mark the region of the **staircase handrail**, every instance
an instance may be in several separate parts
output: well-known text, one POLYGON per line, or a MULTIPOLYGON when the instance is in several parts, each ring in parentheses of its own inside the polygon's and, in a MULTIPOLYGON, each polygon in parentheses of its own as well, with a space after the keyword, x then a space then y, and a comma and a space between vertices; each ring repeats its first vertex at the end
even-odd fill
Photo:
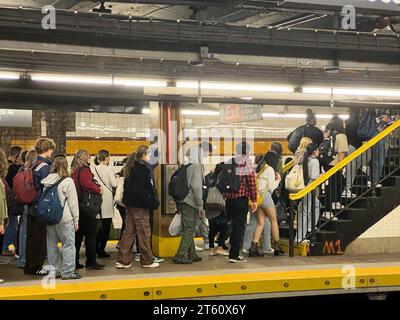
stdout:
POLYGON ((305 188, 297 193, 288 195, 292 201, 301 199, 311 192, 317 188, 340 170, 345 167, 355 159, 365 152, 371 148, 384 138, 400 127, 400 120, 398 120, 381 132, 367 142, 355 151, 345 158, 332 168, 328 171, 323 174, 317 179, 310 184, 305 188))

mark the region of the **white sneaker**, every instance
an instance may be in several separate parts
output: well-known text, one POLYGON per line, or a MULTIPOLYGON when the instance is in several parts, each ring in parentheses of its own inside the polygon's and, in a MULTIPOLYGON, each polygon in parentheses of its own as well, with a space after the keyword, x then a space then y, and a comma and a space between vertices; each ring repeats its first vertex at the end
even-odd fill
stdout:
POLYGON ((226 251, 222 249, 223 250, 219 249, 216 249, 215 252, 217 255, 225 256, 229 256, 229 253, 226 251))
POLYGON ((342 196, 342 197, 349 198, 355 198, 356 196, 356 194, 353 194, 349 188, 347 188, 343 191, 342 196))
POLYGON ((201 248, 197 246, 195 246, 195 250, 196 252, 200 252, 204 251, 203 248, 201 248))
POLYGON ((134 257, 134 261, 136 262, 140 262, 140 254, 135 254, 134 257))
POLYGON ((242 250, 243 255, 244 254, 248 254, 249 252, 250 251, 244 248, 242 250))
POLYGON ((372 182, 368 180, 367 182, 367 186, 370 187, 372 186, 372 182))
POLYGON ((154 262, 156 263, 160 263, 164 262, 164 259, 159 257, 154 257, 154 262))
POLYGON ((378 184, 374 187, 377 188, 382 188, 382 184, 378 184))
POLYGON ((334 204, 333 202, 331 206, 332 210, 339 210, 345 207, 339 202, 335 202, 334 204))
POLYGON ((4 280, 2 279, 0 279, 0 283, 4 283, 4 280))
POLYGON ((156 268, 160 266, 160 264, 155 262, 151 263, 153 264, 147 265, 143 265, 142 268, 156 268))
POLYGON ((330 219, 332 215, 332 213, 330 212, 326 212, 326 211, 322 213, 322 217, 326 219, 330 219))
POLYGON ((204 246, 204 250, 206 250, 206 251, 210 249, 209 243, 205 243, 204 246))
POLYGON ((269 255, 274 254, 274 249, 272 248, 268 249, 270 250, 264 251, 264 254, 269 255))
POLYGON ((115 265, 117 269, 128 269, 132 267, 132 264, 127 265, 121 264, 123 263, 116 262, 116 265, 115 265))

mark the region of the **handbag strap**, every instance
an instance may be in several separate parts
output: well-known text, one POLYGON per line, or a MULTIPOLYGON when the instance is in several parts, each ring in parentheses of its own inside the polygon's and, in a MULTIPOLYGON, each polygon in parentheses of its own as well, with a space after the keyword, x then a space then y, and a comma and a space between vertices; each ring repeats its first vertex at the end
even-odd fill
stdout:
POLYGON ((95 170, 99 178, 102 183, 111 193, 113 192, 104 182, 102 178, 98 172, 97 169, 97 167, 95 167, 95 170))

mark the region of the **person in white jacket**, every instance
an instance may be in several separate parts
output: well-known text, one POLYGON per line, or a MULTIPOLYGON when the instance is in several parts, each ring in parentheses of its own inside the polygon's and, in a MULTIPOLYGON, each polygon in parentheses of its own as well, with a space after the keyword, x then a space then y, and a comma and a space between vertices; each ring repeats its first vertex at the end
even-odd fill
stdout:
POLYGON ((118 177, 114 171, 113 166, 110 166, 111 161, 109 151, 105 150, 101 150, 97 153, 95 162, 96 166, 93 170, 95 179, 99 182, 103 190, 102 196, 103 200, 101 208, 101 213, 97 216, 98 222, 101 222, 101 226, 98 231, 96 239, 96 253, 99 258, 108 258, 111 256, 105 251, 110 232, 112 220, 114 215, 114 203, 113 188, 116 188, 118 184, 118 177))
POLYGON ((78 229, 79 221, 79 207, 77 191, 73 179, 69 176, 67 160, 65 156, 56 156, 52 164, 49 175, 40 182, 47 188, 59 183, 57 189, 60 202, 64 206, 62 220, 56 225, 51 225, 47 226, 47 246, 48 262, 51 267, 51 273, 54 273, 56 277, 60 277, 64 280, 73 280, 82 278, 79 274, 75 272, 75 257, 76 253, 75 244, 75 233, 78 229), (57 246, 60 241, 62 245, 62 249, 57 246))
POLYGON ((281 180, 280 174, 274 170, 274 168, 267 163, 275 162, 268 158, 275 156, 269 151, 260 161, 256 169, 258 184, 258 192, 262 200, 260 207, 257 209, 256 213, 258 222, 254 232, 253 239, 249 253, 249 256, 264 256, 263 251, 258 248, 258 243, 263 232, 266 216, 270 220, 271 226, 271 231, 273 240, 272 247, 274 250, 274 255, 281 255, 283 252, 280 247, 279 240, 279 229, 275 204, 272 198, 272 194, 279 185, 281 180))

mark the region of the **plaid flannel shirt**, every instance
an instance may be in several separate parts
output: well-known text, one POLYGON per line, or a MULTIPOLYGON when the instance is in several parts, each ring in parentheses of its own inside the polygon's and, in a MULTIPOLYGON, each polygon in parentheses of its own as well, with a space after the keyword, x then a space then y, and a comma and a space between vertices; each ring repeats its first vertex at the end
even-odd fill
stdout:
POLYGON ((251 160, 247 157, 239 156, 241 157, 236 157, 234 161, 238 165, 237 170, 240 177, 240 182, 241 182, 239 190, 235 192, 225 193, 223 195, 225 199, 235 199, 243 197, 246 197, 253 202, 257 202, 257 196, 256 177, 254 169, 251 160))

